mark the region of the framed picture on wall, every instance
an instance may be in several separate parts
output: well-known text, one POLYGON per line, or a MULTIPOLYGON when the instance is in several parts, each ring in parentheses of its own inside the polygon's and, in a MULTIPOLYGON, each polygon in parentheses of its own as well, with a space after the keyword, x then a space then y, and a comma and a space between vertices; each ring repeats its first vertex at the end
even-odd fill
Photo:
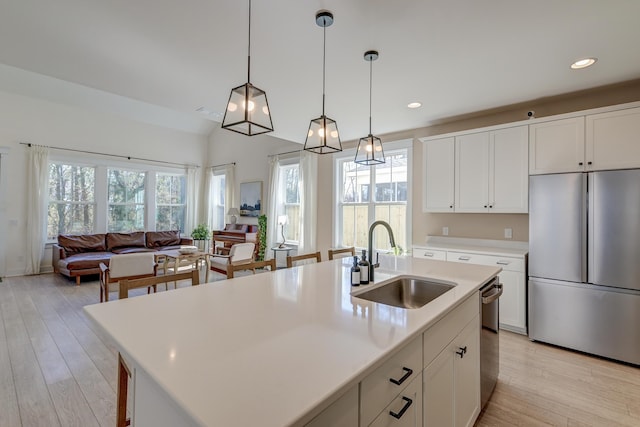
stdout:
POLYGON ((240 215, 250 217, 258 217, 261 213, 262 187, 262 181, 256 181, 252 182, 240 183, 240 215))

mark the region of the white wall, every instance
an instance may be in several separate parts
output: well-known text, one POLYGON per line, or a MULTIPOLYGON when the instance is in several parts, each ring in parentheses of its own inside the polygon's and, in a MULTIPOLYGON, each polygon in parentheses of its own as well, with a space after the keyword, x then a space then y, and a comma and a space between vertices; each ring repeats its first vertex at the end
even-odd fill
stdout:
MULTIPOLYGON (((268 198, 269 178, 269 155, 302 149, 303 145, 287 141, 266 135, 260 135, 249 137, 218 127, 214 129, 209 137, 208 166, 212 166, 235 162, 235 177, 236 183, 234 191, 236 200, 239 201, 240 182, 262 181, 263 185, 262 205, 264 214, 269 202, 268 198)), ((238 217, 238 223, 257 224, 257 218, 238 217)))
MULTIPOLYGON (((0 197, 0 230, 4 229, 4 238, 0 241, 6 255, 0 262, 0 275, 23 275, 26 267, 26 248, 24 237, 29 224, 25 224, 26 212, 26 149, 20 142, 64 148, 68 148, 203 166, 207 151, 207 137, 205 136, 134 121, 113 114, 59 104, 43 100, 4 92, 0 92, 0 147, 8 147, 8 154, 2 156, 2 168, 8 178, 0 197)), ((47 249, 42 262, 43 267, 50 269, 51 253, 47 249)), ((55 151, 56 156, 65 155, 60 151, 55 151)))

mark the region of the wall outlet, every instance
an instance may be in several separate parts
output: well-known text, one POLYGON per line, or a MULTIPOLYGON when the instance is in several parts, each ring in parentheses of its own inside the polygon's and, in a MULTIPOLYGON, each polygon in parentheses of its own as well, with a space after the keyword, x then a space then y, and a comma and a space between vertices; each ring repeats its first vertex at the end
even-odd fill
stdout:
POLYGON ((513 235, 513 233, 512 228, 505 228, 504 231, 504 238, 507 239, 512 239, 513 235))
POLYGON ((449 232, 449 228, 447 227, 442 227, 442 235, 444 236, 448 236, 449 232))

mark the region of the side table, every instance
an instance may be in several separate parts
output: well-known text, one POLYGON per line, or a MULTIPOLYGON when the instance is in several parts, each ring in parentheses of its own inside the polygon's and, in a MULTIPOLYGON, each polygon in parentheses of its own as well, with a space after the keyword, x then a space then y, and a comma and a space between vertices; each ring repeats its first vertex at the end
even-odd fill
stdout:
MULTIPOLYGON (((286 247, 288 246, 280 247, 276 246, 271 248, 274 254, 274 258, 276 262, 276 266, 278 262, 278 253, 281 252, 285 252, 285 260, 286 262, 286 258, 293 249, 292 247, 286 247)), ((286 268, 284 267, 276 267, 279 268, 286 268)))

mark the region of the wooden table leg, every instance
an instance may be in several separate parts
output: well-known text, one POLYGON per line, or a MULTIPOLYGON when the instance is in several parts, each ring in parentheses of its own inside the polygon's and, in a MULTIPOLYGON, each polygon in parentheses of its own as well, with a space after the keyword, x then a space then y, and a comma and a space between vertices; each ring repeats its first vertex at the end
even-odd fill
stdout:
POLYGON ((116 427, 125 427, 130 425, 130 420, 126 416, 128 391, 128 382, 131 375, 130 371, 120 353, 118 355, 118 374, 117 397, 117 408, 116 427))

